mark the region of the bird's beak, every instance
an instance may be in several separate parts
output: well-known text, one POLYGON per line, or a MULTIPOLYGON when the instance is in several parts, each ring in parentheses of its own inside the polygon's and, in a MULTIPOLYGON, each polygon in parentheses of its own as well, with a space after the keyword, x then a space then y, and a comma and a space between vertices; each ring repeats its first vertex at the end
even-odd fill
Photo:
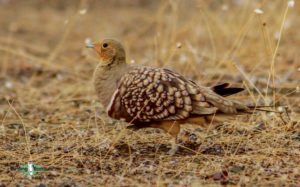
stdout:
POLYGON ((86 48, 94 48, 94 44, 92 43, 88 43, 87 45, 86 43, 86 48))

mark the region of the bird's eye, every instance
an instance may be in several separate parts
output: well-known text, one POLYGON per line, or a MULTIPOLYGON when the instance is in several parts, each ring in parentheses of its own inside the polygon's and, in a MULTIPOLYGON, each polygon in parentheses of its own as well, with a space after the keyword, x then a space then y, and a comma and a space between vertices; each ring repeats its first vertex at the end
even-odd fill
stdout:
POLYGON ((105 48, 109 45, 107 43, 103 43, 102 47, 105 48))

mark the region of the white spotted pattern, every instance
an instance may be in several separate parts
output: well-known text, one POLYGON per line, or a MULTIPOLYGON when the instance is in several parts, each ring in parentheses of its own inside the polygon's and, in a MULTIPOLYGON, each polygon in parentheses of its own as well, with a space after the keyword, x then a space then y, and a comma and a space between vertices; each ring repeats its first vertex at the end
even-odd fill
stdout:
MULTIPOLYGON (((198 108, 204 108, 208 110, 203 110, 205 115, 209 110, 210 114, 216 111, 215 107, 211 105, 200 91, 200 88, 193 82, 186 79, 180 75, 169 70, 165 69, 145 67, 138 67, 125 74, 120 80, 118 88, 118 95, 113 96, 111 103, 118 101, 122 102, 120 108, 109 108, 108 111, 113 111, 124 110, 133 118, 143 122, 148 122, 154 120, 178 120, 188 118, 193 113, 199 113, 198 108)), ((123 116, 114 116, 121 119, 123 116)), ((114 104, 110 104, 110 107, 116 106, 114 104)))

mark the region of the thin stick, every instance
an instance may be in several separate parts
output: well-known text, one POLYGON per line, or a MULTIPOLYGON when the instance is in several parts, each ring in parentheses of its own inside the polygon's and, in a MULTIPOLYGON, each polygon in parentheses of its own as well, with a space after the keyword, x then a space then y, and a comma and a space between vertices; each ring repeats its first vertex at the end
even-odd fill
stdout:
POLYGON ((25 124, 22 117, 20 115, 13 106, 11 102, 7 100, 7 102, 9 106, 13 111, 19 119, 20 120, 24 131, 26 144, 27 149, 29 157, 29 161, 33 161, 32 160, 30 145, 30 140, 29 140, 25 125, 25 124))
POLYGON ((274 53, 273 54, 271 63, 271 67, 268 78, 266 91, 266 95, 267 95, 271 78, 272 77, 273 96, 273 100, 274 106, 275 108, 275 91, 276 93, 275 84, 275 69, 274 67, 275 63, 275 59, 279 48, 279 44, 280 44, 284 27, 284 26, 288 12, 289 8, 289 6, 287 5, 284 13, 283 18, 280 29, 279 34, 279 36, 274 53))

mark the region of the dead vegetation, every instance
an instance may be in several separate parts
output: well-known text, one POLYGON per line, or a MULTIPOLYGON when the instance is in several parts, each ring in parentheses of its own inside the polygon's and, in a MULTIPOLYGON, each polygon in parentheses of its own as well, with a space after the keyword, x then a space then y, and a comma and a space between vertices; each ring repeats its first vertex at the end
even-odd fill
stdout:
POLYGON ((123 0, 103 1, 37 1, 0 0, 0 120, 0 180, 2 186, 14 186, 18 184, 26 186, 98 186, 197 186, 207 184, 240 185, 250 186, 256 184, 266 186, 285 184, 298 187, 300 179, 300 104, 299 86, 300 6, 288 7, 285 0, 267 1, 233 0, 223 1, 204 0, 186 1, 145 1, 141 0, 127 1, 123 0), (230 82, 236 85, 243 85, 247 90, 237 97, 245 102, 271 105, 282 114, 260 112, 207 128, 187 126, 181 133, 181 148, 175 156, 168 156, 169 136, 155 129, 148 129, 137 132, 132 132, 124 129, 124 124, 107 118, 104 110, 98 102, 90 84, 93 70, 97 62, 95 54, 84 47, 85 38, 102 39, 107 37, 114 37, 124 42, 128 52, 128 62, 132 62, 154 66, 163 66, 177 71, 202 84, 211 85, 221 82, 230 82), (30 161, 44 167, 48 170, 40 173, 30 179, 17 169, 30 161))

